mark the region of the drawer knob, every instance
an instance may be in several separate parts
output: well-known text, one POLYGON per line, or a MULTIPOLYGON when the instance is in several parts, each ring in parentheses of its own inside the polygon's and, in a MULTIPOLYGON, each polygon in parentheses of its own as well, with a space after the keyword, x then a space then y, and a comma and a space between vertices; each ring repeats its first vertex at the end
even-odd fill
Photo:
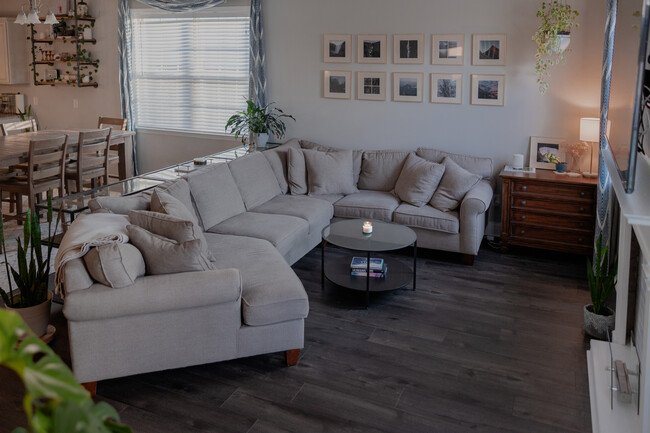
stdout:
POLYGON ((526 201, 524 199, 522 202, 521 200, 521 205, 526 205, 526 201))
POLYGON ((525 220, 526 219, 526 215, 522 215, 521 218, 521 220, 525 220))
POLYGON ((581 197, 584 197, 585 196, 585 192, 583 191, 581 191, 580 194, 581 197))
POLYGON ((579 225, 580 228, 583 228, 584 227, 584 223, 580 222, 579 225))
POLYGON ((521 230, 520 233, 522 235, 526 234, 525 233, 525 230, 521 230))
POLYGON ((578 238, 578 242, 583 242, 583 238, 578 238))
POLYGON ((527 186, 522 186, 521 190, 522 188, 522 191, 526 191, 527 190, 527 186))
POLYGON ((580 207, 579 211, 582 212, 584 212, 585 208, 584 210, 584 207, 580 207))

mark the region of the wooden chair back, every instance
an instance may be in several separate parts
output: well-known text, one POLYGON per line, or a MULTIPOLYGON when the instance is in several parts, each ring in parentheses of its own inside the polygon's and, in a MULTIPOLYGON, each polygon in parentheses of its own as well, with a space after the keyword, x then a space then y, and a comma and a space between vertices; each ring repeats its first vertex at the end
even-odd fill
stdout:
POLYGON ((99 117, 98 122, 98 128, 103 128, 110 127, 111 129, 115 129, 119 130, 126 131, 127 127, 127 120, 125 119, 119 118, 99 117))
POLYGON ((33 132, 37 131, 37 125, 35 119, 29 119, 29 120, 0 124, 0 131, 3 136, 18 134, 28 132, 33 132))
POLYGON ((112 128, 104 128, 97 130, 84 132, 80 132, 77 150, 76 177, 77 183, 77 192, 81 191, 84 181, 100 178, 104 185, 108 184, 108 177, 109 155, 108 150, 112 128))
POLYGON ((44 139, 31 140, 29 145, 27 180, 29 190, 28 195, 31 196, 50 189, 59 188, 59 195, 63 195, 64 188, 65 170, 67 158, 67 135, 44 139))

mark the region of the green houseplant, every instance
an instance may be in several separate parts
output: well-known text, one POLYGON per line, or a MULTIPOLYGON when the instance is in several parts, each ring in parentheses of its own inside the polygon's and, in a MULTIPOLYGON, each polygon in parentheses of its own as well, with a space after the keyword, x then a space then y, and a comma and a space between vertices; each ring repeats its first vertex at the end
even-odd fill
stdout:
POLYGON ((538 45, 535 56, 536 62, 535 69, 540 93, 543 94, 547 91, 549 85, 546 79, 550 74, 549 70, 552 66, 561 62, 567 62, 564 53, 569 44, 570 33, 573 28, 580 27, 576 20, 579 15, 578 11, 573 9, 568 3, 564 4, 556 0, 550 2, 543 2, 536 15, 541 21, 540 25, 531 39, 538 45))
POLYGON ((614 327, 615 320, 614 313, 610 308, 605 305, 607 301, 615 288, 617 271, 617 259, 611 264, 609 263, 608 246, 602 246, 602 235, 599 235, 596 244, 595 264, 587 259, 587 270, 588 282, 592 303, 584 306, 584 315, 585 329, 586 333, 596 338, 602 339, 606 338, 607 330, 611 331, 614 327))
POLYGON ((551 153, 544 153, 542 156, 550 163, 555 164, 557 173, 562 173, 566 172, 568 165, 565 161, 563 161, 555 155, 551 153))
POLYGON ((265 145, 268 138, 268 134, 273 134, 278 138, 282 138, 286 131, 286 126, 282 118, 290 118, 296 121, 292 115, 286 114, 280 109, 275 107, 271 108, 272 103, 262 106, 257 105, 250 98, 246 102, 247 106, 245 111, 237 111, 234 115, 229 118, 225 127, 226 131, 234 134, 235 141, 241 136, 242 144, 246 145, 246 140, 250 137, 250 145, 248 151, 253 151, 256 147, 265 145))
POLYGON ((88 393, 76 380, 72 372, 53 351, 30 331, 19 315, 14 312, 0 309, 0 368, 8 368, 15 372, 25 385, 23 408, 28 424, 27 428, 21 427, 14 428, 13 433, 85 433, 89 432, 102 433, 128 433, 133 431, 128 427, 119 423, 119 416, 113 407, 103 402, 95 404, 88 393))

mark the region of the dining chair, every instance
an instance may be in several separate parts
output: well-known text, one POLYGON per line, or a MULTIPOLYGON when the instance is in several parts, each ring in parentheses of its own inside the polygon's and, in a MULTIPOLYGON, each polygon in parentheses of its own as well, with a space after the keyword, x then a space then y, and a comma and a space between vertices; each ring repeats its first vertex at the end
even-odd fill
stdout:
POLYGON ((33 132, 37 131, 37 124, 35 119, 29 119, 29 120, 0 124, 0 131, 3 136, 18 134, 28 132, 33 132))
MULTIPOLYGON (((113 130, 127 131, 127 119, 121 118, 100 117, 98 119, 98 128, 104 128, 109 127, 113 130)), ((119 180, 119 176, 115 175, 111 175, 111 171, 114 171, 117 166, 119 162, 119 156, 118 152, 117 145, 109 147, 109 177, 116 180, 119 180)))
POLYGON ((22 196, 27 196, 29 207, 33 212, 37 202, 41 201, 42 194, 50 190, 57 190, 59 194, 53 196, 63 196, 64 190, 65 169, 67 157, 67 135, 30 140, 28 155, 27 169, 25 173, 0 182, 0 191, 18 195, 16 215, 7 217, 20 219, 24 218, 22 206, 22 196))
POLYGON ((90 181, 91 187, 108 184, 109 148, 111 128, 104 128, 97 130, 80 132, 77 148, 77 157, 75 162, 68 164, 66 171, 66 183, 68 195, 72 193, 71 185, 75 186, 74 192, 82 192, 84 183, 90 181))

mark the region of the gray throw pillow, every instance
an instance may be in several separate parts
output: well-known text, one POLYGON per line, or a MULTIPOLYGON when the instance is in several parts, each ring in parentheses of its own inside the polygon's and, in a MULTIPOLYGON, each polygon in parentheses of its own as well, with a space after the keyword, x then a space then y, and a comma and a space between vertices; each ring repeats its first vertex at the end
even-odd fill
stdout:
POLYGON ((183 242, 196 239, 205 239, 202 232, 197 231, 197 226, 191 221, 179 218, 163 213, 147 211, 130 211, 128 214, 131 224, 136 225, 155 234, 171 239, 178 242, 183 242))
POLYGON ((429 202, 437 188, 445 171, 444 165, 425 160, 413 154, 409 154, 405 162, 395 186, 395 194, 403 201, 420 208, 429 202))
POLYGON ((449 157, 445 157, 442 163, 445 167, 445 171, 438 187, 430 201, 431 206, 444 212, 455 209, 459 206, 460 202, 469 190, 480 181, 481 176, 472 173, 462 168, 449 157))
POLYGON ((381 150, 375 151, 364 152, 358 184, 358 188, 363 190, 384 191, 392 191, 401 172, 404 163, 408 155, 414 152, 406 151, 402 151, 381 150))
POLYGON ((291 195, 302 195, 307 194, 308 190, 307 181, 307 174, 305 161, 303 151, 299 149, 290 148, 287 154, 288 178, 288 183, 291 195))
POLYGON ((201 251, 201 242, 197 239, 179 243, 171 239, 154 234, 136 225, 128 225, 127 230, 131 243, 136 246, 143 256, 146 266, 146 273, 149 275, 155 275, 186 272, 210 270, 215 268, 208 259, 201 251))
POLYGON ((133 284, 137 278, 145 275, 145 263, 142 253, 132 244, 112 243, 92 248, 83 257, 88 272, 95 281, 106 286, 114 288, 122 288, 133 284))
POLYGON ((307 170, 308 190, 309 194, 350 194, 358 192, 354 182, 353 173, 353 157, 352 150, 345 150, 324 152, 304 149, 303 153, 307 170))

